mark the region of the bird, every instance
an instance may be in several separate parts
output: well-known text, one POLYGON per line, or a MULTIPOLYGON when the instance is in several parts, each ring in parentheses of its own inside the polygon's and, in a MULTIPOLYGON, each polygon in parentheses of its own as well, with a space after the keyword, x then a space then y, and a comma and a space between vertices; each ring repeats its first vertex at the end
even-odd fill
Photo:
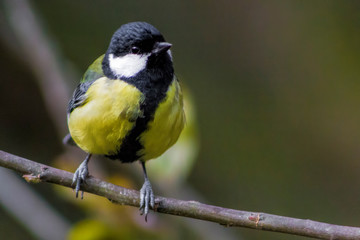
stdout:
MULTIPOLYGON (((82 185, 86 183, 86 179, 89 175, 88 164, 93 155, 102 155, 113 160, 118 160, 123 163, 140 162, 144 176, 144 183, 140 191, 140 213, 145 216, 146 222, 150 207, 155 209, 155 202, 152 187, 145 167, 146 161, 159 157, 178 140, 186 122, 183 101, 181 86, 175 75, 171 50, 172 44, 168 43, 158 29, 146 22, 130 22, 120 26, 113 35, 106 53, 97 58, 89 67, 76 88, 68 105, 67 114, 67 120, 69 132, 68 140, 70 140, 87 153, 86 157, 74 173, 73 180, 77 197, 82 185)), ((80 197, 83 198, 83 191, 80 197)))

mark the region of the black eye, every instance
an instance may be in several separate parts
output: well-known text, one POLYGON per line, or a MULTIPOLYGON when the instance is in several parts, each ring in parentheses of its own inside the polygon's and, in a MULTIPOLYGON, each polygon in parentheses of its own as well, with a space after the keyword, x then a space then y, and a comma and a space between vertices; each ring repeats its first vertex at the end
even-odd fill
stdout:
POLYGON ((134 45, 131 49, 131 53, 136 54, 140 53, 140 48, 135 46, 134 45))

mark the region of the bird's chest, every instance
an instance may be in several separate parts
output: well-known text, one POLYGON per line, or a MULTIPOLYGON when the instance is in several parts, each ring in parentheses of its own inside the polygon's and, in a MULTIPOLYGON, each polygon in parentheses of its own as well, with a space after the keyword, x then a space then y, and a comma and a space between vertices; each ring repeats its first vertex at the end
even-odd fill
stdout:
POLYGON ((90 153, 107 155, 115 153, 128 133, 134 127, 135 121, 142 113, 140 106, 143 99, 142 93, 135 87, 122 81, 116 80, 111 80, 103 78, 96 81, 89 89, 86 94, 86 100, 84 105, 77 108, 71 113, 68 120, 70 133, 76 143, 84 150, 90 153))
POLYGON ((143 147, 139 152, 138 155, 142 156, 142 160, 147 160, 158 157, 176 142, 184 126, 185 122, 185 117, 183 107, 183 103, 181 90, 178 81, 174 80, 171 85, 170 85, 165 97, 157 106, 152 118, 147 124, 147 128, 139 137, 139 141, 143 147))

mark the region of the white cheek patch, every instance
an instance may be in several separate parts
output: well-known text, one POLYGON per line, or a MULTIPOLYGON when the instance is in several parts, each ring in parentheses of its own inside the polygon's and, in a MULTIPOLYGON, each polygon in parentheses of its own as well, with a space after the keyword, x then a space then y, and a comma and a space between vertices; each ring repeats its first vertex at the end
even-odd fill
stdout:
POLYGON ((120 78, 123 77, 132 77, 144 69, 145 69, 147 62, 148 58, 150 54, 141 55, 133 54, 128 54, 124 56, 118 57, 114 57, 114 55, 113 54, 109 54, 109 66, 114 75, 115 75, 120 78))

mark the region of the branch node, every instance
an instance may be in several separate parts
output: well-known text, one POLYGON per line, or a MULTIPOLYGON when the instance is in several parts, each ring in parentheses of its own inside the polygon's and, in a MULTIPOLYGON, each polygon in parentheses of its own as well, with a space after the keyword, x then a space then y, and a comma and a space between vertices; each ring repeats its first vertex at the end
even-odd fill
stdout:
POLYGON ((252 213, 251 216, 248 217, 249 220, 255 222, 256 229, 257 227, 258 229, 258 226, 259 222, 263 220, 263 218, 260 213, 255 213, 257 214, 252 213))
POLYGON ((41 182, 41 178, 40 174, 36 175, 32 174, 28 174, 21 176, 29 183, 39 183, 41 182))

